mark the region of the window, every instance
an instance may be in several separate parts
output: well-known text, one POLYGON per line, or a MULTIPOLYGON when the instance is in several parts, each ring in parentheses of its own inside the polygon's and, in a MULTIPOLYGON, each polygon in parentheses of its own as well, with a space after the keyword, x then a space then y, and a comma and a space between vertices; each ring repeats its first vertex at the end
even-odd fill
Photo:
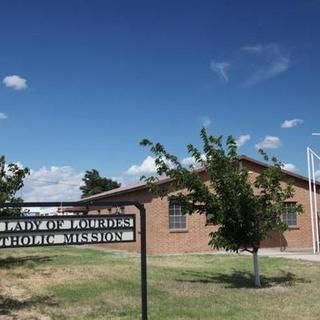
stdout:
POLYGON ((206 216, 206 225, 213 225, 213 220, 212 222, 213 217, 213 213, 207 213, 206 216))
POLYGON ((285 211, 283 214, 283 222, 289 226, 297 226, 297 213, 295 209, 296 209, 295 207, 296 203, 292 202, 287 202, 283 205, 285 205, 285 211))
POLYGON ((186 229, 186 215, 182 213, 181 206, 180 204, 170 202, 169 207, 169 229, 186 229))

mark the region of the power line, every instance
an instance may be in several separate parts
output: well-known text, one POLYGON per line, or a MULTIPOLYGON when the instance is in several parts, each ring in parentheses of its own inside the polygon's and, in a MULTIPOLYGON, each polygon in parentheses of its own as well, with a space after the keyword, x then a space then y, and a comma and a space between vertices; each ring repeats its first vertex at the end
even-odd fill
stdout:
POLYGON ((77 184, 66 183, 64 182, 54 181, 43 179, 37 179, 29 177, 27 177, 26 180, 33 180, 43 182, 55 184, 59 184, 71 186, 78 187, 82 186, 80 185, 82 184, 77 185, 77 184))

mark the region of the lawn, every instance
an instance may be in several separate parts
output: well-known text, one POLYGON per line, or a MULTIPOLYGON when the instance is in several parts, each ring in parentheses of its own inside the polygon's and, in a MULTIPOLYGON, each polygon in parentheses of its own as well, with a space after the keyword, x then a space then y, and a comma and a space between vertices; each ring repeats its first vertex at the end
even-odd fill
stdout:
MULTIPOLYGON (((264 289, 253 289, 251 280, 252 261, 250 256, 224 255, 188 255, 184 256, 148 257, 149 319, 246 319, 292 319, 320 319, 320 264, 273 258, 260 258, 264 289)), ((140 265, 138 257, 114 254, 94 249, 70 247, 66 248, 54 248, 4 249, 0 251, 0 319, 37 319, 41 320, 86 319, 90 320, 101 319, 140 319, 140 265)))

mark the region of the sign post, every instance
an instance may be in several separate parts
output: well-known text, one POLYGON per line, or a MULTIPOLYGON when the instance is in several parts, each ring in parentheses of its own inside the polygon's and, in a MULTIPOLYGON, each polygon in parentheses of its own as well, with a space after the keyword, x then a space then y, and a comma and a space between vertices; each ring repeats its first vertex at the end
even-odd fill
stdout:
MULTIPOLYGON (((37 246, 76 245, 104 243, 136 242, 136 226, 134 214, 119 214, 109 215, 81 215, 29 217, 6 217, 0 218, 0 248, 32 247, 37 246)), ((143 204, 133 201, 116 201, 86 202, 38 202, 6 203, 0 204, 0 207, 14 208, 31 207, 90 207, 99 208, 129 206, 134 206, 139 210, 140 214, 141 235, 140 239, 141 261, 141 302, 142 320, 147 320, 147 270, 146 247, 146 212, 143 204)))

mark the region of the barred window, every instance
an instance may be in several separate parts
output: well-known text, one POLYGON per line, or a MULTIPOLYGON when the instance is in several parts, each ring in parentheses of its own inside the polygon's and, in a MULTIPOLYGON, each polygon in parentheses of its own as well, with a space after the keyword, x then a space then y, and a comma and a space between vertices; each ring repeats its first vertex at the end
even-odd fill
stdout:
POLYGON ((287 202, 283 205, 285 205, 285 211, 283 214, 283 222, 289 226, 296 226, 297 224, 297 214, 295 206, 297 204, 293 202, 287 202))
POLYGON ((169 229, 186 229, 186 215, 182 213, 181 206, 180 204, 172 202, 170 202, 169 207, 169 229))

